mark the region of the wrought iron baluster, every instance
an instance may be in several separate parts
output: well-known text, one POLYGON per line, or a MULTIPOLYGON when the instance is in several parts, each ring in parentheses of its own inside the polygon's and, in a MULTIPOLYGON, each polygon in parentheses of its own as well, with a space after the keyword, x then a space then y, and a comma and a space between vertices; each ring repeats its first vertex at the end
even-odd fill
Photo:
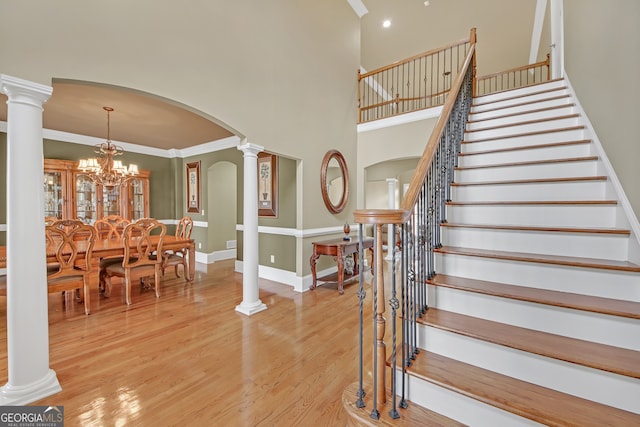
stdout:
MULTIPOLYGON (((383 273, 377 268, 374 269, 372 288, 373 304, 373 365, 372 369, 373 377, 373 407, 370 416, 373 419, 379 420, 380 415, 377 408, 378 402, 378 374, 377 345, 378 341, 377 332, 377 276, 383 273)), ((378 228, 376 224, 374 227, 374 244, 377 249, 378 235, 378 228)), ((378 267, 377 258, 382 255, 376 249, 374 252, 374 265, 378 267)))
MULTIPOLYGON (((396 253, 394 245, 388 248, 392 252, 391 263, 392 272, 391 277, 391 295, 389 301, 389 305, 392 312, 392 346, 391 369, 391 384, 392 408, 389 413, 392 419, 398 419, 400 416, 397 410, 397 395, 396 390, 397 386, 396 381, 397 366, 396 362, 397 348, 396 350, 397 342, 396 319, 398 309, 400 304, 397 298, 396 289, 396 253)), ((396 230, 396 224, 392 224, 392 235, 395 236, 396 230)))
POLYGON ((407 262, 408 243, 407 223, 401 225, 401 273, 402 277, 401 290, 402 312, 402 356, 402 385, 400 405, 401 408, 406 408, 407 404, 405 395, 408 360, 407 359, 408 331, 408 320, 407 318, 408 308, 407 304, 408 300, 407 296, 408 270, 407 262))
POLYGON ((363 310, 364 300, 366 296, 366 292, 364 290, 364 252, 363 245, 364 225, 359 223, 359 234, 358 238, 359 246, 359 263, 360 267, 359 272, 359 288, 358 292, 359 306, 359 388, 357 392, 357 398, 356 405, 358 408, 362 408, 366 406, 363 399, 365 395, 363 384, 363 353, 364 349, 363 338, 364 321, 363 316, 363 310))

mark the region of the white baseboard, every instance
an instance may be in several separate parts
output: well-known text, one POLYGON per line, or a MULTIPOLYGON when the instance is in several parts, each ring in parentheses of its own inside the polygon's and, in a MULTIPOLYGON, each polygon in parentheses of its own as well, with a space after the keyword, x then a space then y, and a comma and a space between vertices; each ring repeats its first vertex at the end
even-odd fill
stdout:
MULTIPOLYGON (((260 278, 277 282, 293 287, 295 291, 300 292, 308 291, 313 282, 311 273, 302 277, 297 276, 295 272, 259 265, 259 269, 258 274, 260 278)), ((327 275, 332 274, 337 272, 337 266, 336 266, 317 272, 317 276, 321 277, 327 275)), ((239 260, 236 260, 235 265, 235 271, 241 273, 243 272, 243 262, 239 260)))
POLYGON ((233 259, 237 257, 237 253, 235 248, 232 249, 217 251, 210 253, 204 253, 196 251, 195 258, 197 263, 210 264, 219 261, 229 259, 233 259))

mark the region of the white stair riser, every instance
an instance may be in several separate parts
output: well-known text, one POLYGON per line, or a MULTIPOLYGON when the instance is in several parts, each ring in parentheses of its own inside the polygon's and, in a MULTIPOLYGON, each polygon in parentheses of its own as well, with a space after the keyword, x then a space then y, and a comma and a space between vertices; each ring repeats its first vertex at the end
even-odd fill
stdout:
MULTIPOLYGON (((475 427, 521 427, 542 426, 542 425, 474 399, 415 377, 409 376, 406 395, 410 402, 421 406, 467 425, 475 427)), ((400 390, 401 384, 397 384, 400 390)))
POLYGON ((560 97, 556 96, 534 102, 535 103, 519 104, 496 110, 491 110, 477 113, 472 110, 469 119, 470 122, 478 121, 506 115, 526 113, 532 110, 537 110, 560 106, 573 106, 574 104, 569 95, 565 95, 560 97))
POLYGON ((418 341, 419 347, 435 353, 535 384, 636 413, 640 413, 640 381, 594 369, 509 348, 419 324, 418 341))
MULTIPOLYGON (((469 147, 463 146, 463 153, 468 149, 473 149, 476 154, 467 155, 463 154, 457 158, 459 167, 467 167, 521 161, 531 161, 548 160, 560 158, 581 157, 592 155, 591 144, 588 142, 580 143, 539 148, 527 148, 498 152, 482 153, 481 147, 469 147)), ((480 145, 486 143, 473 143, 472 145, 478 144, 480 145)), ((531 145, 527 143, 523 147, 531 145)))
POLYGON ((541 201, 545 200, 604 200, 606 185, 606 181, 587 181, 536 183, 485 185, 452 186, 452 200, 459 202, 478 201, 510 201, 533 200, 541 201))
POLYGON ((600 314, 498 297, 439 286, 429 286, 428 306, 470 316, 521 327, 598 343, 640 351, 640 320, 600 314))
POLYGON ((574 106, 564 106, 560 108, 547 109, 539 111, 524 112, 516 115, 510 115, 505 117, 499 116, 495 118, 487 119, 479 121, 468 122, 465 130, 470 131, 477 132, 490 127, 501 126, 513 126, 517 124, 529 121, 550 119, 551 118, 573 114, 577 111, 574 106))
POLYGON ((462 153, 471 153, 481 151, 507 149, 518 147, 528 147, 534 145, 568 142, 571 141, 577 141, 585 139, 583 128, 567 130, 555 127, 550 129, 554 129, 557 131, 541 134, 536 133, 530 134, 521 134, 509 133, 507 137, 493 139, 479 140, 479 138, 471 139, 466 135, 460 149, 462 153))
POLYGON ((628 259, 629 235, 618 235, 587 233, 538 232, 534 231, 485 229, 454 227, 441 227, 442 243, 447 246, 541 254, 590 258, 598 258, 622 261, 628 259))
POLYGON ((457 182, 474 182, 504 180, 507 177, 514 180, 546 178, 566 178, 574 176, 595 176, 597 173, 598 160, 591 160, 587 161, 577 161, 550 163, 527 165, 498 166, 487 168, 466 169, 456 170, 454 180, 457 182))
POLYGON ((506 94, 501 97, 495 96, 496 97, 488 96, 474 99, 472 110, 474 113, 503 108, 512 106, 516 104, 530 103, 562 95, 568 94, 568 90, 559 88, 557 90, 527 94, 524 96, 518 96, 516 93, 506 94))
POLYGON ((462 223, 504 225, 556 226, 562 227, 566 226, 587 227, 615 227, 617 210, 622 209, 616 205, 481 205, 460 206, 447 206, 447 221, 453 223, 462 223))
POLYGON ((562 129, 581 125, 579 116, 568 118, 557 119, 541 122, 529 123, 476 131, 470 132, 469 131, 465 132, 464 140, 470 142, 487 139, 521 134, 526 133, 545 131, 549 129, 562 129))
POLYGON ((621 271, 538 263, 532 262, 513 261, 461 255, 436 253, 436 269, 437 273, 495 282, 597 296, 602 297, 640 302, 640 281, 637 273, 621 271))
POLYGON ((535 85, 525 86, 515 89, 492 93, 485 95, 481 95, 475 98, 476 102, 485 102, 498 101, 502 99, 506 99, 534 94, 542 92, 548 93, 552 93, 558 90, 567 90, 564 80, 555 80, 535 85))

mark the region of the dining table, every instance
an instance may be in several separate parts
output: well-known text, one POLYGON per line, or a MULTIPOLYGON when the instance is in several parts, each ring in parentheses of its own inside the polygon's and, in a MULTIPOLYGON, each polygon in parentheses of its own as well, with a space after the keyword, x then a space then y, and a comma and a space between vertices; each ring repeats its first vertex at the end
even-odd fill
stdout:
MULTIPOLYGON (((165 235, 163 239, 162 250, 174 250, 187 249, 187 256, 188 272, 184 272, 188 281, 192 281, 195 274, 195 243, 194 239, 189 239, 173 236, 169 236, 165 235)), ((122 239, 96 239, 90 258, 98 260, 107 257, 120 256, 124 256, 124 244, 122 239)), ((55 249, 52 245, 46 247, 47 262, 55 262, 55 249)), ((86 253, 86 242, 79 241, 77 245, 78 252, 80 256, 86 253)), ((160 236, 151 236, 151 244, 156 248, 160 236)), ((130 247, 135 249, 135 239, 133 239, 130 247)))

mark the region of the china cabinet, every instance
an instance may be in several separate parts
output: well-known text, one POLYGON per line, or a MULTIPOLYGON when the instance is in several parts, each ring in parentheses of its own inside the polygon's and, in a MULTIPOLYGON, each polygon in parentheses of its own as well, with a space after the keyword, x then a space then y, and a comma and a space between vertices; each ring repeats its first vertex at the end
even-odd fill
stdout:
POLYGON ((69 196, 72 192, 69 180, 69 176, 73 166, 73 162, 44 159, 44 211, 45 217, 52 217, 60 219, 64 219, 73 217, 71 201, 69 196))
POLYGON ((141 171, 137 177, 118 187, 109 187, 97 185, 84 173, 77 169, 77 161, 45 159, 44 170, 45 216, 52 216, 61 219, 81 219, 86 223, 93 224, 96 219, 109 215, 119 215, 132 220, 149 216, 149 171, 141 171))

